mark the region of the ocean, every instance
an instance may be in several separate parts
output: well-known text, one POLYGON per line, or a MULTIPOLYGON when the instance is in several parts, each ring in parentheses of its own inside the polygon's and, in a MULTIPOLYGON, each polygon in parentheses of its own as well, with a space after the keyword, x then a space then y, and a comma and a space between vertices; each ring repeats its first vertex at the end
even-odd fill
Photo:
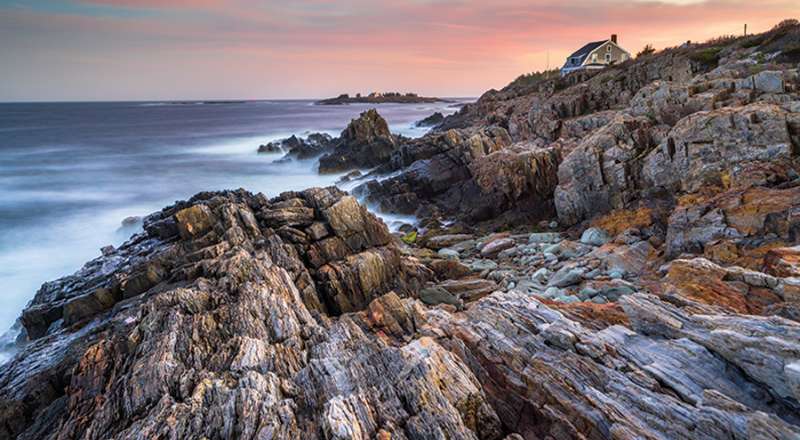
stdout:
POLYGON ((351 119, 372 106, 388 121, 392 132, 411 137, 422 136, 426 130, 414 127, 415 122, 437 111, 447 114, 457 111, 451 103, 319 106, 308 100, 211 103, 205 102, 25 103, 0 104, 0 314, 0 335, 10 328, 42 283, 74 272, 87 261, 100 255, 100 247, 121 244, 142 226, 122 227, 122 220, 130 216, 143 216, 200 191, 243 188, 273 196, 285 191, 335 184, 340 175, 317 175, 314 162, 275 163, 280 154, 256 154, 258 145, 295 134, 302 137, 314 131, 338 135, 351 119))

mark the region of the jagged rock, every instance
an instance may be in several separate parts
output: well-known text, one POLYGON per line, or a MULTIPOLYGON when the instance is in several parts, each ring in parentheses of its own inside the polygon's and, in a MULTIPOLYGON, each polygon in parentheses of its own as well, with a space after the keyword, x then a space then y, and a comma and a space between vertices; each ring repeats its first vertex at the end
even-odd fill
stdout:
POLYGON ((556 171, 560 153, 555 149, 542 149, 526 144, 512 145, 507 131, 498 127, 488 127, 477 132, 459 132, 451 130, 402 145, 383 169, 388 171, 404 168, 398 175, 380 181, 376 180, 369 181, 356 188, 354 192, 379 205, 382 210, 416 215, 427 218, 437 212, 477 221, 493 218, 516 206, 518 211, 530 216, 541 217, 547 213, 548 197, 556 183, 556 171))
POLYGON ((785 89, 783 77, 783 72, 779 71, 761 71, 737 83, 737 87, 748 89, 752 89, 764 93, 783 93, 785 89))
POLYGON ((721 181, 726 171, 735 165, 747 161, 772 161, 792 154, 793 142, 787 126, 788 113, 781 108, 770 104, 757 103, 740 108, 725 108, 708 112, 701 112, 688 116, 676 124, 661 143, 645 159, 642 168, 642 176, 646 184, 655 188, 660 187, 679 189, 686 191, 696 190, 707 184, 721 181))
POLYGON ((314 189, 298 193, 286 193, 272 200, 244 192, 204 193, 147 218, 150 224, 174 218, 182 238, 164 240, 156 234, 140 234, 108 256, 97 259, 72 276, 46 285, 37 295, 22 320, 30 340, 16 359, 0 368, 0 410, 2 437, 41 438, 54 434, 93 438, 94 434, 145 437, 168 432, 177 437, 225 437, 234 432, 246 438, 270 432, 281 438, 296 438, 318 432, 358 432, 371 437, 379 428, 396 433, 399 425, 408 433, 436 430, 458 438, 474 435, 468 425, 497 426, 495 414, 474 391, 476 384, 469 372, 436 364, 454 362, 453 357, 430 341, 416 340, 403 349, 405 354, 360 331, 357 347, 364 360, 385 355, 387 368, 409 369, 407 374, 382 372, 370 379, 354 352, 347 354, 336 334, 358 329, 351 317, 332 323, 316 316, 368 309, 368 321, 396 337, 406 337, 419 323, 420 313, 394 293, 375 301, 383 292, 395 291, 404 296, 416 291, 431 274, 412 259, 400 255, 383 223, 337 189, 314 189), (284 241, 285 224, 275 231, 267 224, 280 217, 271 212, 304 207, 310 210, 317 234, 288 234, 293 240, 284 241), (393 378, 380 387, 392 392, 379 404, 366 390, 343 393, 331 378, 344 374, 378 387, 377 377, 393 378), (437 397, 442 407, 429 416, 430 404, 389 411, 378 418, 386 425, 378 426, 358 408, 402 408, 398 400, 424 394, 437 397), (340 239, 345 252, 316 267, 302 260, 316 241, 340 239), (419 387, 433 387, 434 376, 453 384, 454 389, 419 392, 419 387), (297 413, 299 406, 316 414, 311 420, 297 413), (223 402, 234 402, 243 412, 239 415, 223 402), (479 417, 465 412, 467 407, 480 409, 479 417), (45 431, 54 424, 60 425, 59 431, 45 431))
POLYGON ((638 195, 630 183, 636 179, 630 163, 650 151, 655 145, 651 131, 651 123, 645 118, 637 118, 623 114, 581 142, 578 147, 565 157, 558 169, 558 184, 554 194, 559 221, 565 224, 574 224, 593 215, 624 207, 638 195))
POLYGON ((415 123, 415 126, 420 127, 434 127, 440 124, 445 120, 444 115, 440 112, 436 112, 431 115, 415 123))
POLYGON ((332 139, 330 135, 319 133, 312 133, 304 139, 293 135, 288 138, 262 145, 258 149, 258 153, 285 153, 283 160, 291 159, 306 160, 318 157, 332 148, 332 139))
POLYGON ((397 140, 390 132, 387 122, 381 117, 375 109, 371 109, 361 114, 357 119, 352 120, 334 143, 333 151, 321 157, 319 163, 319 173, 330 173, 347 171, 356 168, 365 168, 374 167, 387 161, 396 148, 397 140))
POLYGON ((681 259, 675 260, 670 263, 667 275, 664 280, 683 297, 698 302, 716 306, 739 313, 760 314, 769 306, 783 301, 780 284, 773 278, 767 279, 765 275, 758 272, 739 269, 722 267, 702 258, 696 258, 691 260, 681 259))
MULTIPOLYGON (((240 191, 201 194, 144 218, 144 231, 67 277, 45 284, 22 314, 19 352, 0 369, 0 437, 27 439, 181 438, 470 439, 792 439, 800 437, 800 278, 796 278, 798 181, 795 153, 800 142, 797 68, 778 63, 791 58, 786 45, 800 41, 800 27, 789 23, 765 35, 713 42, 714 46, 689 44, 576 78, 523 77, 503 90, 489 92, 421 140, 399 140, 358 194, 385 207, 421 213, 420 239, 404 245, 352 197, 334 188, 289 192, 272 199, 240 191), (441 260, 432 249, 453 249, 464 262, 441 260), (572 241, 586 228, 602 228, 612 240, 588 232, 582 242, 572 241), (435 236, 440 227, 476 235, 435 236), (553 233, 529 235, 534 224, 553 233), (550 224, 556 207, 562 221, 550 224)), ((374 123, 346 130, 342 138, 368 140, 381 136, 374 123)))
POLYGON ((733 189, 707 199, 700 197, 688 199, 685 203, 680 203, 669 217, 667 236, 667 253, 671 256, 676 256, 683 252, 702 253, 708 244, 717 245, 719 240, 744 241, 751 237, 763 237, 773 233, 778 238, 789 240, 797 236, 800 224, 794 214, 796 207, 800 202, 800 185, 783 189, 756 187, 745 189, 733 189))
MULTIPOLYGON (((429 323, 443 329, 453 342, 443 342, 444 347, 452 347, 472 362, 476 377, 484 383, 490 401, 495 403, 500 421, 511 424, 524 438, 561 435, 565 438, 611 438, 612 434, 630 438, 717 438, 730 436, 746 438, 756 431, 765 438, 790 438, 798 434, 793 403, 763 401, 766 386, 756 384, 749 388, 740 387, 746 376, 714 356, 715 344, 700 340, 682 341, 669 334, 669 340, 653 340, 616 326, 598 333, 590 331, 556 311, 521 293, 508 292, 489 296, 468 309, 465 317, 455 320, 445 313, 429 313, 429 323), (501 358, 503 367, 495 367, 501 358)), ((777 375, 771 380, 777 387, 786 376, 780 363, 763 368, 777 375)), ((763 333, 780 334, 781 328, 764 326, 763 333)), ((626 297, 625 307, 642 297, 637 294, 626 297)), ((656 301, 650 310, 661 311, 664 306, 656 301)), ((653 319, 668 319, 669 314, 663 313, 653 319)), ((724 335, 720 333, 713 341, 723 341, 724 335)), ((791 345, 788 336, 778 336, 791 345)))
POLYGON ((699 94, 691 95, 689 85, 667 81, 656 81, 639 90, 630 102, 631 114, 635 116, 646 116, 656 122, 673 126, 682 118, 698 111, 711 109, 712 97, 699 94))
POLYGON ((632 295, 622 300, 622 305, 631 317, 634 328, 646 334, 661 335, 672 339, 686 338, 717 354, 767 387, 779 397, 793 399, 795 406, 800 394, 798 382, 797 360, 800 356, 800 327, 798 323, 778 318, 769 318, 749 316, 738 316, 700 315, 686 316, 675 308, 666 304, 657 302, 651 297, 640 295, 632 295), (768 336, 773 338, 774 343, 768 344, 760 343, 761 339, 768 336))

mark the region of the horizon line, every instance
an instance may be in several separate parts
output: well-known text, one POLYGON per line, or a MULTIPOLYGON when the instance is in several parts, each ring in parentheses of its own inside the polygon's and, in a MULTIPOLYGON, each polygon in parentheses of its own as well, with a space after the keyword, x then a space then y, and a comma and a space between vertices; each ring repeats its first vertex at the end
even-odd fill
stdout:
MULTIPOLYGON (((292 101, 319 101, 336 97, 328 98, 222 98, 200 99, 189 98, 185 99, 131 99, 65 100, 24 100, 6 101, 0 100, 0 105, 5 104, 69 104, 92 103, 157 103, 161 102, 166 103, 201 103, 205 102, 222 103, 238 103, 261 102, 283 101, 287 102, 292 101)), ((436 96, 434 97, 443 100, 452 99, 478 99, 480 95, 474 96, 436 96)), ((397 104, 395 103, 362 103, 375 105, 388 104, 397 104)), ((410 105, 415 103, 398 103, 404 105, 410 105)), ((345 105, 362 104, 360 103, 348 104, 339 104, 340 105, 345 105)))

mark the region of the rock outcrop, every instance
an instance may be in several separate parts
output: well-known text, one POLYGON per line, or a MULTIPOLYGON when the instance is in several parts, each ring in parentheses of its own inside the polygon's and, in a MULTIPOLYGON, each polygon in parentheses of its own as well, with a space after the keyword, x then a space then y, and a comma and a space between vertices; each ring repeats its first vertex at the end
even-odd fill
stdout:
MULTIPOLYGON (((415 144, 406 144, 392 156, 391 161, 378 171, 399 169, 397 175, 382 179, 369 180, 354 190, 386 211, 417 215, 423 218, 442 216, 463 218, 473 222, 494 218, 514 208, 523 213, 531 213, 535 206, 546 205, 556 183, 556 172, 560 156, 557 148, 533 148, 529 145, 512 145, 506 129, 490 127, 473 134, 453 130, 428 137, 415 144)), ((553 210, 544 210, 533 213, 533 217, 542 217, 553 210)))
POLYGON ((444 115, 440 112, 436 112, 431 115, 416 122, 414 126, 421 127, 435 127, 441 124, 445 119, 444 115))
MULTIPOLYGON (((800 438, 800 145, 800 79, 791 45, 800 42, 800 26, 789 22, 765 34, 673 49, 588 75, 555 79, 542 75, 523 76, 502 91, 491 91, 421 139, 394 138, 376 112, 366 112, 336 139, 324 141, 323 171, 375 167, 352 196, 334 188, 290 192, 271 199, 242 190, 199 194, 143 219, 144 231, 117 249, 109 248, 73 275, 45 284, 22 314, 18 353, 0 368, 0 438, 39 439, 106 438, 289 439, 795 439, 800 438), (417 215, 422 222, 395 236, 354 195, 383 210, 417 215)), ((308 140, 288 141, 304 151, 308 140)))
POLYGON ((385 162, 396 149, 398 139, 390 133, 387 123, 374 108, 363 113, 356 119, 352 120, 342 133, 339 138, 334 141, 334 146, 331 152, 321 157, 319 163, 319 173, 331 173, 348 171, 357 168, 372 168, 385 162))
POLYGON ((330 150, 333 146, 331 136, 321 133, 314 133, 304 138, 300 138, 294 135, 288 138, 278 141, 259 146, 258 153, 284 153, 284 160, 294 159, 301 160, 306 160, 316 158, 330 150))
MULTIPOLYGON (((7 438, 385 438, 531 439, 536 438, 750 438, 789 439, 800 435, 798 375, 800 323, 774 315, 772 305, 800 302, 796 279, 676 259, 661 280, 662 292, 646 294, 648 266, 634 266, 655 256, 640 253, 626 260, 626 252, 650 244, 625 232, 612 240, 599 231, 584 234, 586 244, 572 242, 553 232, 528 235, 495 234, 481 239, 462 234, 429 239, 432 244, 449 246, 466 264, 444 266, 412 249, 400 249, 382 224, 348 196, 334 189, 312 189, 271 199, 245 192, 204 193, 146 218, 146 231, 108 255, 91 262, 75 275, 45 285, 22 317, 28 340, 10 362, 0 368, 0 432, 7 438), (575 304, 547 299, 546 286, 604 285, 603 297, 618 304, 575 304), (757 317, 698 292, 691 278, 726 299, 738 288, 742 304, 762 304, 757 317), (538 269, 524 291, 517 271, 544 263, 557 272, 542 277, 538 269), (628 280, 610 284, 601 274, 623 267, 628 280), (537 248, 554 257, 538 258, 537 248), (766 291, 772 292, 773 301, 765 304, 766 291), (705 273, 686 274, 698 266, 705 273)), ((768 267, 791 267, 790 251, 776 252, 768 267)))

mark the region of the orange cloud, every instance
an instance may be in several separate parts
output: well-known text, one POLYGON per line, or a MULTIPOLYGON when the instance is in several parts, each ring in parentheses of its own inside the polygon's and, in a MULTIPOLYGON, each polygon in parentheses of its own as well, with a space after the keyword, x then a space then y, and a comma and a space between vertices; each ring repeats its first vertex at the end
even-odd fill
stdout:
POLYGON ((622 45, 634 53, 648 43, 660 48, 742 31, 745 22, 752 32, 763 31, 785 18, 799 15, 796 0, 730 1, 639 1, 603 0, 595 1, 495 0, 491 2, 472 0, 311 0, 279 1, 231 0, 80 0, 110 7, 148 9, 148 14, 118 14, 102 17, 57 11, 0 8, 0 56, 9 61, 0 90, 0 99, 77 99, 82 96, 118 99, 233 97, 313 97, 374 89, 398 89, 448 96, 478 95, 490 87, 501 87, 521 73, 559 66, 568 53, 586 42, 618 34, 622 45), (58 81, 37 82, 41 72, 60 71, 58 81))

